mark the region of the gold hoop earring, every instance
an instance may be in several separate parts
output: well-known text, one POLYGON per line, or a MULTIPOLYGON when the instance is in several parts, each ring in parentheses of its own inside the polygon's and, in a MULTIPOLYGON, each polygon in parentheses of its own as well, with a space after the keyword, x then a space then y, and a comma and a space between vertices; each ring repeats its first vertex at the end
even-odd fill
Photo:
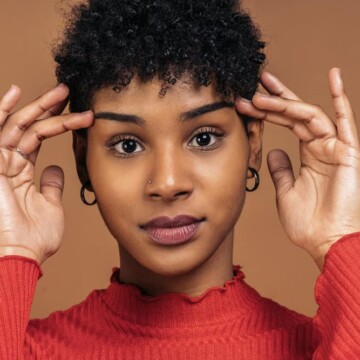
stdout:
POLYGON ((256 178, 255 179, 255 183, 253 187, 252 189, 251 187, 251 189, 246 186, 246 191, 251 192, 255 191, 259 186, 260 182, 260 178, 258 172, 253 168, 249 167, 249 169, 252 173, 252 177, 256 178))
POLYGON ((89 202, 86 200, 85 193, 86 187, 89 187, 91 184, 89 180, 82 185, 80 192, 80 196, 83 203, 88 206, 92 206, 96 204, 97 202, 96 198, 92 201, 94 202, 89 202))

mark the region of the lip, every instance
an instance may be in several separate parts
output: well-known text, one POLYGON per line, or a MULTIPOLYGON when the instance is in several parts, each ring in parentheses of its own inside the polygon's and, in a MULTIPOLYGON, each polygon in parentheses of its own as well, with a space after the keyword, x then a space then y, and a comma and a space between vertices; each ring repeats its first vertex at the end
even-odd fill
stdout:
POLYGON ((172 245, 181 244, 191 240, 196 234, 204 219, 197 218, 187 215, 179 215, 172 219, 166 216, 158 217, 153 219, 141 227, 153 241, 165 245, 172 245))

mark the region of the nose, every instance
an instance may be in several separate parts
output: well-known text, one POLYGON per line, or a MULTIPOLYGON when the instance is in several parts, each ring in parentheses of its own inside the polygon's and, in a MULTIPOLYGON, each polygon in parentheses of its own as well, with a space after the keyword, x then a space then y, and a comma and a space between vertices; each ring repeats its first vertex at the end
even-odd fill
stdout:
POLYGON ((173 151, 163 151, 158 154, 153 156, 152 162, 152 166, 148 180, 146 184, 145 193, 147 196, 154 200, 173 201, 179 199, 184 199, 189 197, 192 193, 194 188, 193 186, 193 182, 190 175, 191 167, 181 155, 177 154, 173 151))

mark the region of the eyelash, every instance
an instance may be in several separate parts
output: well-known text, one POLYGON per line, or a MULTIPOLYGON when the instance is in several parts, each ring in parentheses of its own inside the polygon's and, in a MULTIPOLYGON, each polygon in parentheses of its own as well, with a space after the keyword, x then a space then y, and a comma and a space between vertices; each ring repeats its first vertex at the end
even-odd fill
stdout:
MULTIPOLYGON (((211 145, 205 146, 193 146, 191 147, 204 152, 213 150, 219 147, 219 141, 226 135, 219 130, 215 128, 200 128, 193 134, 189 142, 189 144, 194 140, 195 140, 198 135, 204 134, 208 134, 212 135, 216 137, 215 143, 211 145)), ((134 156, 139 152, 131 153, 121 153, 114 148, 122 142, 128 140, 133 140, 136 144, 140 144, 142 146, 137 138, 131 135, 119 135, 112 138, 104 144, 114 156, 122 158, 128 158, 134 156)))

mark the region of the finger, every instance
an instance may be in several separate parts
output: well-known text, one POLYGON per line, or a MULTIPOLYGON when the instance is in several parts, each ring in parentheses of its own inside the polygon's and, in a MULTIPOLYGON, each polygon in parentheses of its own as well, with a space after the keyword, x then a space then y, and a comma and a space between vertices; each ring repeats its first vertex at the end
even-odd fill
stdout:
POLYGON ((64 187, 64 172, 60 167, 56 166, 50 166, 43 170, 40 181, 40 191, 46 199, 59 205, 61 205, 61 201, 64 187))
POLYGON ((341 75, 340 69, 334 68, 329 71, 329 83, 331 95, 333 99, 334 106, 336 114, 336 122, 338 134, 338 138, 344 142, 355 147, 359 147, 359 141, 357 128, 354 113, 350 104, 350 102, 345 92, 341 75))
POLYGON ((267 162, 270 174, 276 190, 276 196, 278 200, 280 199, 294 187, 295 178, 291 162, 287 154, 281 150, 277 149, 270 152, 267 157, 267 162))
POLYGON ((6 120, 10 113, 16 105, 20 99, 21 95, 21 90, 18 86, 14 85, 13 84, 10 88, 0 100, 0 128, 6 120))
MULTIPOLYGON (((41 116, 37 119, 37 121, 45 119, 62 114, 68 103, 68 99, 65 99, 65 100, 56 105, 41 116)), ((34 164, 35 164, 38 154, 41 148, 41 144, 36 150, 29 155, 28 160, 34 164)))
POLYGON ((240 98, 240 97, 235 100, 235 107, 236 111, 240 113, 251 117, 255 119, 263 119, 264 115, 264 111, 256 108, 252 103, 251 101, 245 98, 240 98))
POLYGON ((300 101, 301 99, 294 93, 283 84, 279 79, 269 72, 268 71, 264 71, 261 75, 260 77, 260 81, 262 85, 265 89, 267 91, 272 95, 274 95, 287 99, 295 100, 300 101))
POLYGON ((311 105, 300 101, 285 99, 276 96, 272 96, 256 93, 252 100, 252 101, 256 108, 266 111, 273 112, 284 115, 304 123, 305 125, 316 138, 329 138, 337 136, 337 131, 335 125, 319 106, 311 105))
POLYGON ((279 113, 269 112, 257 109, 251 102, 240 99, 235 102, 236 108, 240 113, 259 120, 263 120, 271 123, 289 128, 300 140, 305 142, 309 142, 315 139, 315 137, 302 121, 294 120, 294 119, 279 113))
POLYGON ((66 99, 57 104, 47 111, 36 120, 40 120, 55 116, 61 115, 68 103, 68 98, 66 98, 66 99))
POLYGON ((9 116, 4 125, 0 137, 0 147, 12 149, 15 148, 18 142, 26 129, 41 116, 46 112, 67 98, 69 89, 64 85, 62 84, 49 91, 31 103, 9 116))
POLYGON ((64 133, 70 130, 77 130, 82 128, 86 128, 92 125, 94 118, 92 110, 84 113, 73 113, 56 117, 49 118, 35 123, 26 131, 16 147, 26 154, 31 155, 32 162, 35 163, 38 149, 42 142, 47 139, 64 133))

